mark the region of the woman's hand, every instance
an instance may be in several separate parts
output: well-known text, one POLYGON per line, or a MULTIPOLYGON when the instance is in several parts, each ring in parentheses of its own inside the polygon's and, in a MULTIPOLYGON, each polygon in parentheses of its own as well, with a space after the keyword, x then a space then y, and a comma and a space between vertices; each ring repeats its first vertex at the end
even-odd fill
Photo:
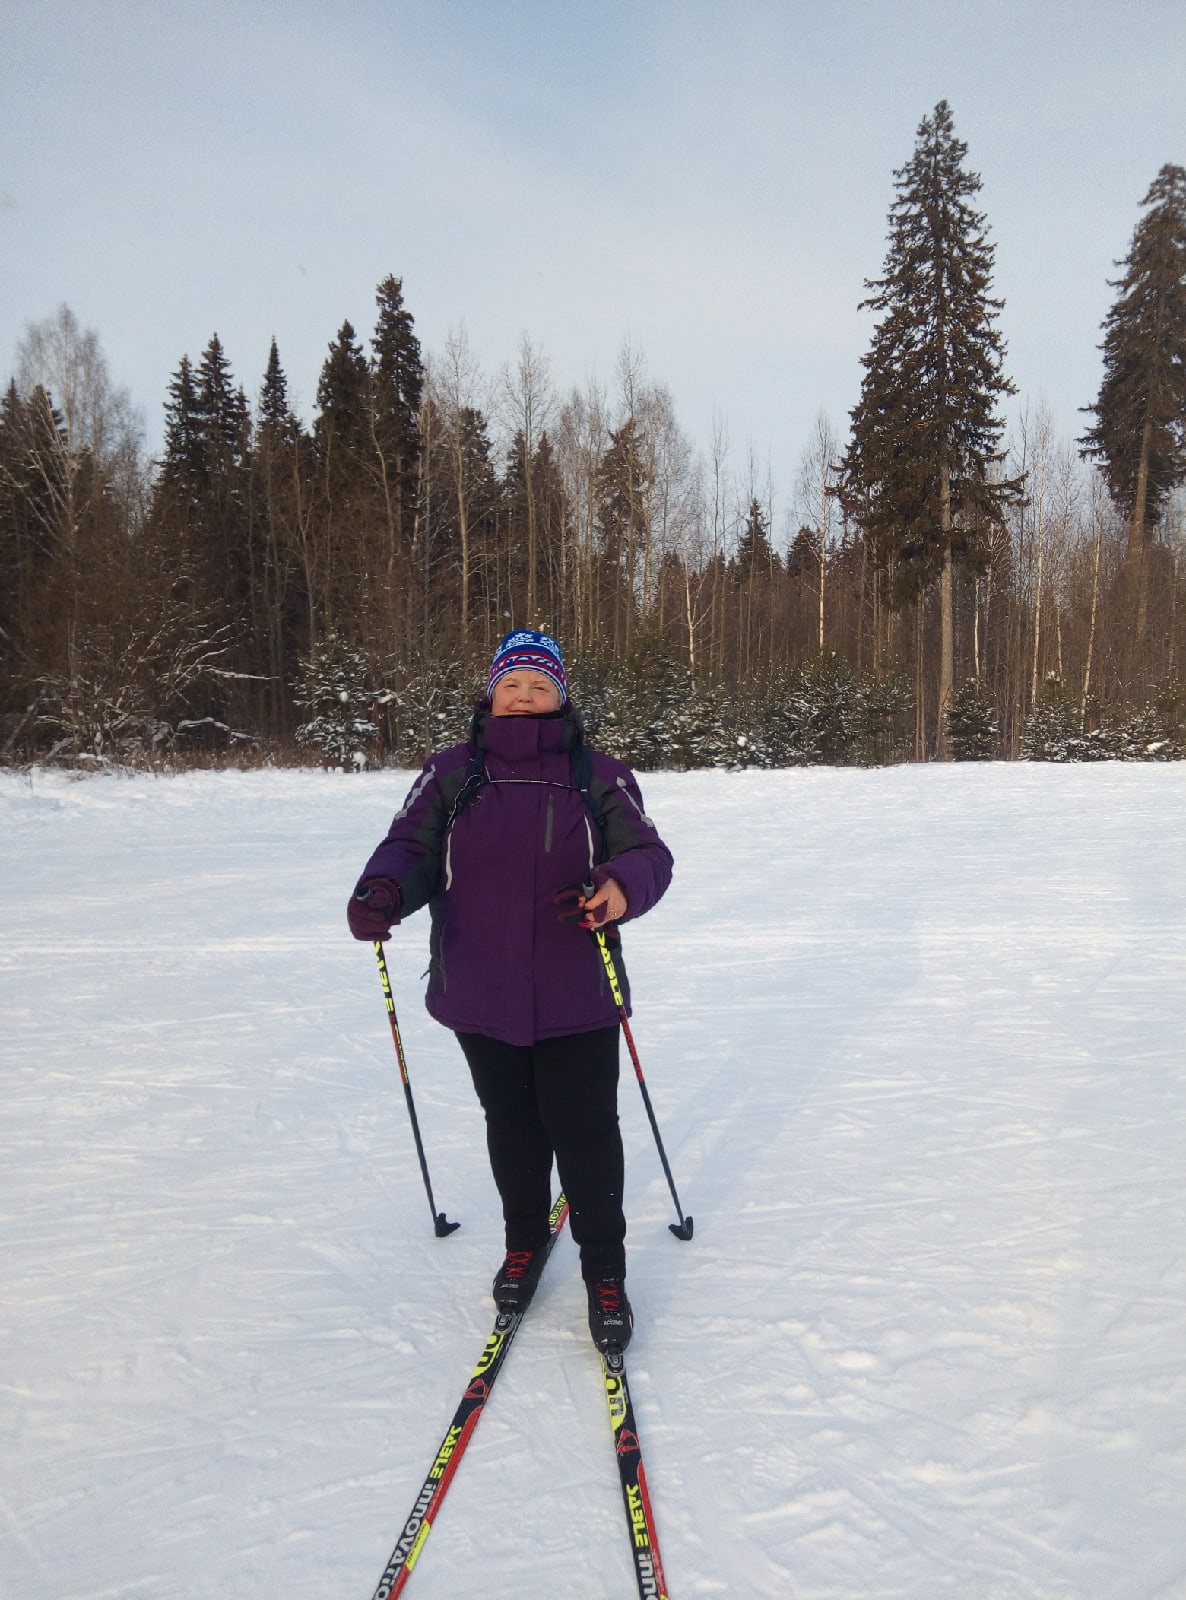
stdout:
POLYGON ((580 924, 583 928, 590 929, 619 921, 627 912, 627 898, 622 888, 614 878, 607 876, 591 895, 581 894, 577 902, 583 913, 580 924))

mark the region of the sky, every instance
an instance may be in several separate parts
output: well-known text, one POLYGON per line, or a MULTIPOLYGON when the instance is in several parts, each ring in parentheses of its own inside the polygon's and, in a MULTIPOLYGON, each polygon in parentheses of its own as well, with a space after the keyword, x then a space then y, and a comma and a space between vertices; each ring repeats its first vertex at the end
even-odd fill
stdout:
POLYGON ((24 328, 66 305, 100 337, 115 382, 129 389, 157 448, 170 376, 218 333, 237 379, 254 398, 275 336, 298 413, 310 421, 321 364, 343 320, 369 336, 379 281, 399 276, 424 349, 436 353, 461 329, 489 377, 514 360, 525 334, 547 358, 558 394, 597 381, 611 391, 625 344, 670 391, 681 426, 703 454, 723 423, 734 472, 786 504, 820 412, 843 434, 874 323, 858 303, 883 264, 894 171, 909 160, 919 124, 942 98, 950 103, 994 244, 1007 372, 1019 389, 1008 416, 1048 406, 1057 434, 1074 439, 1098 390, 1100 327, 1146 191, 1163 163, 1186 164, 1186 7, 1178 0, 835 0, 596 0, 236 0, 6 0, 0 15, 0 377, 7 381, 24 328))

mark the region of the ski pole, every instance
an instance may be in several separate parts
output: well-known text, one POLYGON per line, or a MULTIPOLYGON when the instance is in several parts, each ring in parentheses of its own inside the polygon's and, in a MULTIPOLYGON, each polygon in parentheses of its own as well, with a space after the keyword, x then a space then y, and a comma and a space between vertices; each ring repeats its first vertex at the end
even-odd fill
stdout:
MULTIPOLYGON (((635 1071, 662 1165, 680 1221, 669 1225, 670 1231, 679 1239, 686 1241, 691 1239, 693 1234, 693 1218, 683 1213, 632 1034, 612 955, 602 929, 596 928, 594 932, 609 981, 613 997, 635 1071)), ((592 892, 590 886, 585 892, 592 892)))
POLYGON ((374 946, 387 1010, 419 1162, 432 1215, 435 1234, 439 1238, 448 1236, 459 1227, 460 1223, 447 1221, 444 1212, 437 1212, 416 1112, 394 1004, 393 994, 382 941, 376 939, 374 946))

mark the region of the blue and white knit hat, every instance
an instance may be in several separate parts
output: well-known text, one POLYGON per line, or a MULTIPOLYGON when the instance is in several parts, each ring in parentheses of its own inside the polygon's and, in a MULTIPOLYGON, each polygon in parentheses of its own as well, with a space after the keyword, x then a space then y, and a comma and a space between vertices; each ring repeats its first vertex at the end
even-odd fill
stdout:
POLYGON ((567 685, 566 674, 560 647, 548 634, 531 630, 516 630, 507 634, 496 649, 492 662, 487 688, 487 698, 491 696, 498 680, 509 672, 518 669, 538 672, 549 678, 559 689, 562 700, 567 699, 567 685))

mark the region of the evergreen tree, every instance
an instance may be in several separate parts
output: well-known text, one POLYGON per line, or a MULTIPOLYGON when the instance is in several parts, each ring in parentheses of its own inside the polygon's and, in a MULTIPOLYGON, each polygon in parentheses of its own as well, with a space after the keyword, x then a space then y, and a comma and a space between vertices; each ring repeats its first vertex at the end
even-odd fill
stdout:
POLYGON ((249 684, 267 669, 251 520, 251 418, 243 389, 236 384, 218 334, 213 334, 196 368, 184 355, 170 384, 166 408, 165 448, 152 510, 154 540, 168 549, 177 603, 186 608, 191 626, 205 637, 230 640, 230 658, 220 676, 204 675, 201 699, 189 701, 195 720, 210 728, 257 723, 249 684))
POLYGON ((757 497, 751 497, 730 573, 737 591, 736 668, 739 677, 745 678, 770 655, 774 606, 783 566, 770 541, 767 514, 757 497))
POLYGON ((635 582, 638 554, 646 542, 652 481, 639 423, 631 416, 609 436, 610 442, 599 466, 597 480, 600 541, 600 579, 607 592, 603 601, 602 616, 608 606, 612 611, 614 654, 629 650, 637 601, 635 582))
POLYGON ((205 477, 201 425, 197 388, 193 368, 188 356, 183 356, 170 382, 165 407, 165 435, 161 474, 162 483, 174 493, 176 503, 187 508, 195 508, 199 504, 205 477))
POLYGON ((201 419, 203 452, 210 486, 227 507, 242 502, 242 474, 249 455, 249 413, 243 389, 234 383, 230 367, 218 335, 214 334, 204 352, 196 374, 198 411, 201 419))
POLYGON ((1156 526, 1170 491, 1186 478, 1186 168, 1164 165, 1141 203, 1148 211, 1135 228, 1122 279, 1110 285, 1120 292, 1104 323, 1103 378, 1093 412, 1097 421, 1080 442, 1084 454, 1101 462, 1112 498, 1128 517, 1128 554, 1131 562, 1141 555, 1148 529, 1156 526))
POLYGON ((348 319, 341 326, 323 365, 316 393, 318 413, 314 426, 314 433, 320 456, 334 488, 357 492, 358 467, 368 448, 370 436, 370 386, 368 364, 348 319))
POLYGON ((954 675, 953 568, 957 563, 979 571, 992 530, 1002 525, 1006 507, 1020 493, 1020 483, 995 476, 1004 424, 994 410, 999 399, 1015 391, 1003 372, 1004 345, 995 324, 1002 302, 990 297, 994 250, 985 232, 985 218, 970 205, 982 182, 963 165, 968 147, 956 138, 950 108, 942 101, 920 125, 912 159, 895 174, 896 197, 889 214, 889 241, 882 279, 867 281, 871 296, 862 304, 880 315, 869 351, 861 360, 865 370, 859 403, 852 412, 852 439, 842 461, 840 496, 846 511, 861 527, 882 568, 896 571, 893 599, 899 605, 941 582, 940 739, 954 675))
POLYGON ((0 403, 0 714, 18 715, 31 698, 35 676, 49 662, 55 664, 62 645, 61 629, 74 609, 69 598, 77 580, 61 539, 61 508, 67 503, 69 466, 64 425, 47 392, 39 386, 23 398, 13 380, 0 403))
POLYGON ((368 364, 349 321, 343 323, 323 365, 316 393, 318 410, 313 429, 317 463, 318 501, 311 536, 313 548, 308 565, 311 579, 311 625, 314 635, 342 624, 348 616, 359 624, 373 624, 381 634, 386 618, 375 615, 371 602, 374 590, 369 520, 373 502, 370 378, 368 364))
POLYGON ((236 387, 217 333, 211 339, 196 370, 184 355, 169 386, 161 483, 168 494, 171 511, 186 523, 200 552, 211 593, 224 596, 238 591, 243 519, 246 501, 246 472, 250 456, 250 417, 242 388, 236 387))
POLYGON ((276 340, 273 336, 270 346, 268 362, 260 392, 258 419, 260 430, 269 430, 276 435, 282 434, 290 428, 293 418, 288 398, 287 379, 281 364, 276 340))
POLYGON ((419 440, 417 424, 424 388, 424 373, 420 343, 414 331, 414 319, 404 306, 401 280, 389 275, 378 287, 376 296, 379 312, 372 340, 372 362, 375 439, 393 503, 393 514, 403 536, 410 533, 410 520, 415 505, 419 440))
POLYGON ((274 737, 286 739, 291 731, 291 702, 288 688, 297 668, 297 657, 308 638, 307 589, 303 581, 301 528, 306 486, 302 477, 308 442, 289 404, 287 383, 274 337, 261 387, 251 458, 251 523, 252 547, 259 573, 258 593, 262 614, 257 625, 267 641, 267 670, 260 680, 261 727, 274 737))
POLYGON ((769 582, 775 574, 781 571, 781 562, 773 548, 769 535, 768 519, 761 503, 755 498, 751 498, 744 527, 739 538, 735 560, 735 572, 741 581, 756 579, 761 582, 769 582))
MULTIPOLYGON (((195 376, 204 478, 204 500, 200 522, 205 539, 210 593, 220 601, 226 613, 220 620, 236 627, 250 619, 252 582, 250 540, 247 524, 248 476, 250 461, 250 415, 242 388, 236 385, 220 340, 215 333, 204 351, 195 376)), ((243 670, 251 671, 249 642, 239 639, 243 670)))
POLYGON ((951 753, 953 760, 993 760, 1000 754, 1000 730, 996 707, 981 681, 973 677, 965 680, 951 697, 947 709, 948 732, 951 753))
POLYGON ((424 372, 419 341, 414 331, 414 320, 404 305, 401 280, 389 275, 379 284, 376 296, 379 312, 372 340, 371 382, 373 471, 380 490, 386 538, 385 582, 390 620, 394 624, 398 615, 397 599, 409 588, 400 582, 400 566, 406 566, 415 528, 420 452, 418 421, 424 386, 424 372))

